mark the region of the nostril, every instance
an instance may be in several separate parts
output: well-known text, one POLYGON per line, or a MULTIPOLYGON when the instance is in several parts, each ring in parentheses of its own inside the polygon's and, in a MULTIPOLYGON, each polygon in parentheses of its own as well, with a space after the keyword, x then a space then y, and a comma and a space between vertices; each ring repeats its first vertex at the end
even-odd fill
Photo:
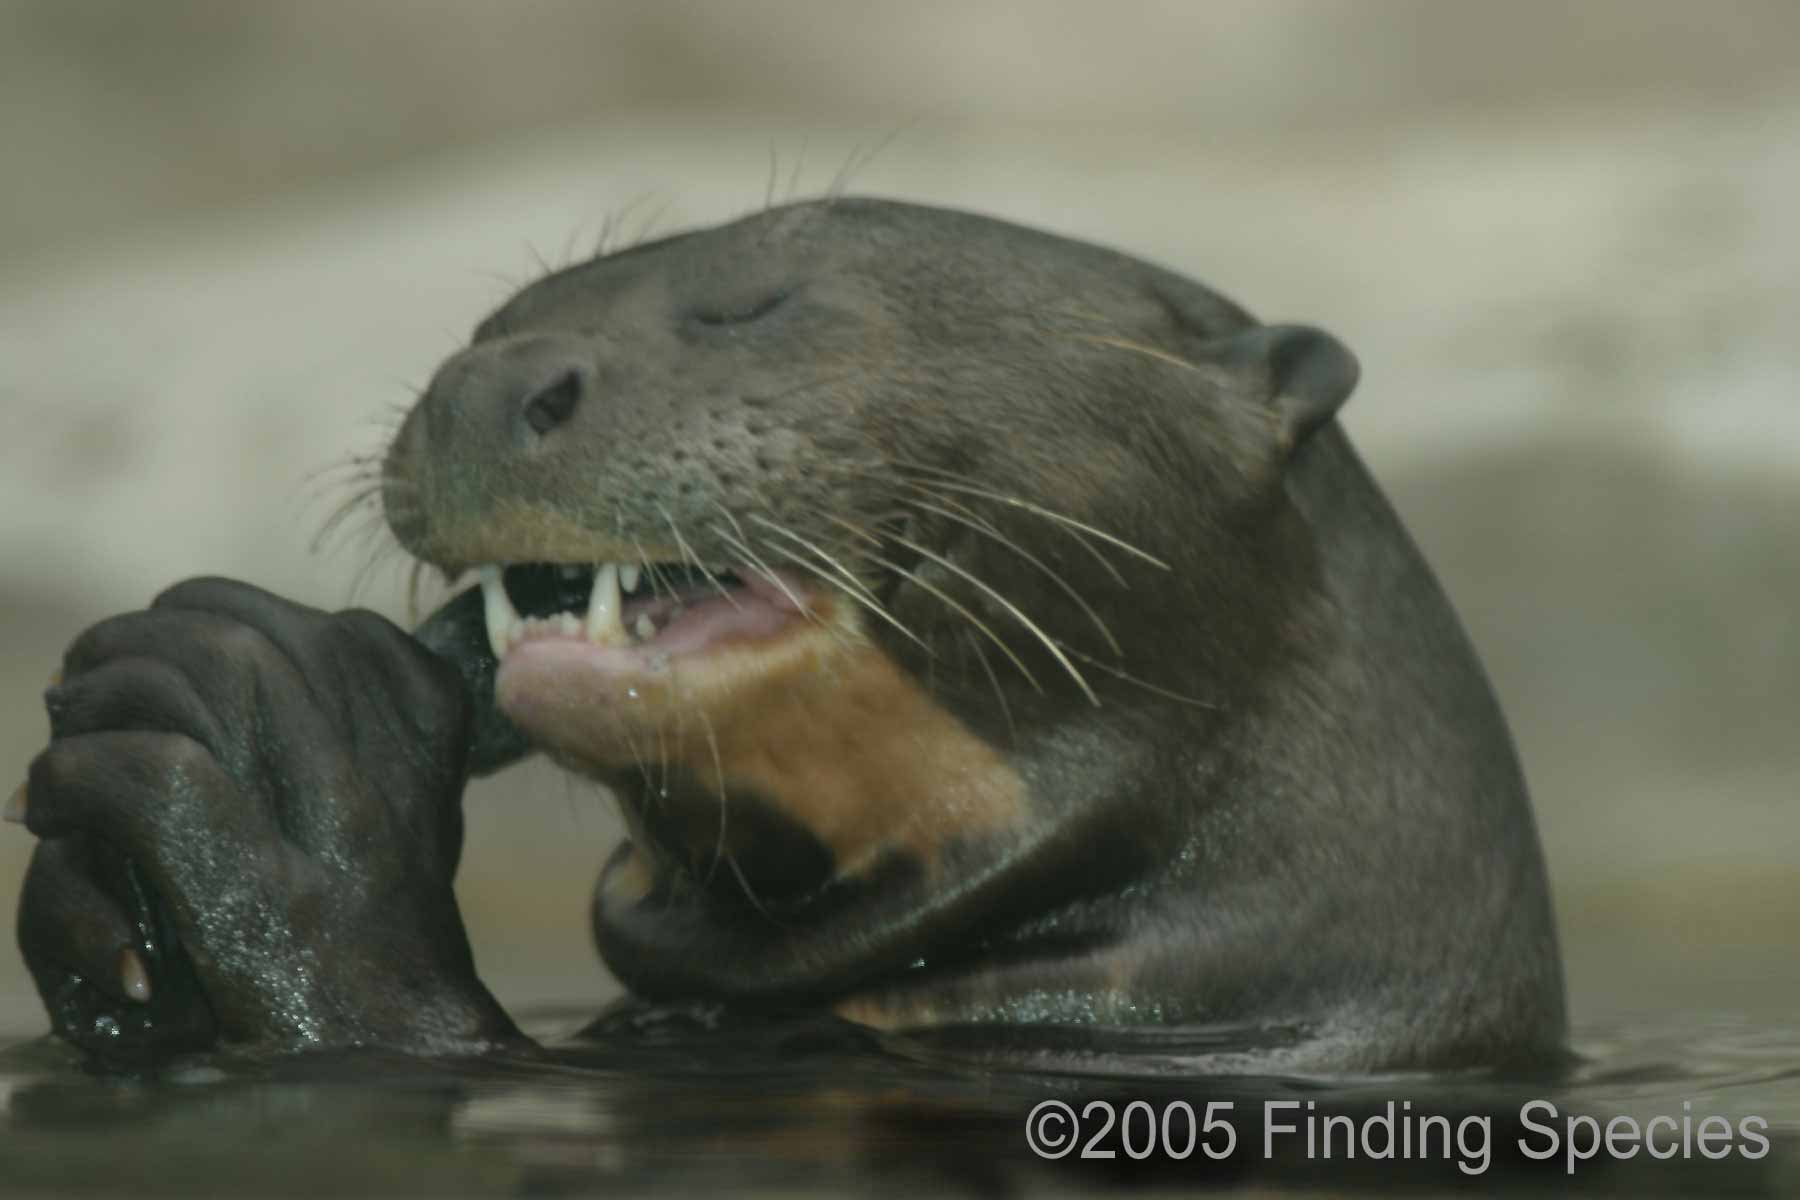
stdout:
POLYGON ((567 370, 524 402, 524 417, 536 434, 543 435, 568 421, 578 404, 582 388, 581 377, 576 370, 567 370))

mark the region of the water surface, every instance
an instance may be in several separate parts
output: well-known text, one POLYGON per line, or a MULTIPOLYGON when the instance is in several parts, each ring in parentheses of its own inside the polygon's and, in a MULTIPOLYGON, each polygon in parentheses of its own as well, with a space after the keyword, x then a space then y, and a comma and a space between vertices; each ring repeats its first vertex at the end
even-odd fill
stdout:
MULTIPOLYGON (((719 1187, 764 1194, 1032 1194, 1253 1185, 1260 1190, 1374 1194, 1480 1186, 1609 1194, 1793 1195, 1800 1191, 1800 1030, 1703 1016, 1624 1020, 1581 1028, 1568 1068, 1531 1075, 1466 1074, 1315 1078, 1204 1077, 1181 1071, 1184 1056, 1213 1049, 1206 1030, 1091 1045, 1092 1055, 1046 1072, 977 1063, 966 1038, 889 1038, 819 1019, 734 1024, 687 1013, 616 1023, 598 1037, 574 1040, 588 1014, 551 1010, 531 1015, 527 1027, 550 1048, 543 1057, 446 1064, 379 1055, 322 1056, 262 1065, 200 1057, 119 1073, 97 1072, 57 1043, 25 1036, 0 1053, 0 1160, 7 1194, 442 1195, 690 1194, 719 1187), (1521 1106, 1542 1100, 1534 1119, 1561 1132, 1572 1113, 1605 1122, 1719 1118, 1733 1130, 1725 1157, 1711 1161, 1667 1132, 1656 1143, 1675 1156, 1578 1159, 1571 1175, 1565 1149, 1540 1162, 1519 1153, 1517 1139, 1546 1150, 1547 1136, 1519 1125, 1521 1106), (1424 1140, 1425 1152, 1374 1160, 1336 1135, 1329 1160, 1305 1144, 1306 1127, 1329 1116, 1378 1123, 1369 1146, 1380 1151, 1379 1119, 1391 1111, 1404 1125, 1430 1113, 1464 1140, 1424 1140), (1074 1151, 1052 1162, 1031 1153, 1026 1114, 1051 1101, 1067 1105, 1082 1131, 1074 1151), (1204 1122, 1208 1103, 1232 1128, 1232 1152, 1214 1161, 1227 1135, 1215 1126, 1185 1158, 1188 1110, 1204 1122), (1266 1104, 1295 1127, 1264 1145, 1266 1104), (1752 1159, 1741 1130, 1765 1126, 1769 1151, 1752 1159), (1102 1136, 1104 1103, 1119 1115, 1133 1100, 1145 1103, 1102 1136), (1150 1123, 1169 1113, 1169 1144, 1150 1123), (1088 1144, 1112 1159, 1081 1158, 1088 1144)), ((1037 1130, 1048 1145, 1063 1133, 1054 1122, 1037 1130)))

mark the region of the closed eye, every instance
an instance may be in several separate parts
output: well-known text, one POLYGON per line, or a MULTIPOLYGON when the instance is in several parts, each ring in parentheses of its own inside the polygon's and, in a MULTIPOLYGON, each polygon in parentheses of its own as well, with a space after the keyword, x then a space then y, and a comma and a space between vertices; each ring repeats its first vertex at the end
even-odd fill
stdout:
POLYGON ((785 290, 773 293, 750 305, 734 308, 704 308, 693 311, 693 317, 698 323, 709 326, 723 326, 745 324, 755 321, 776 309, 788 299, 791 293, 785 290))

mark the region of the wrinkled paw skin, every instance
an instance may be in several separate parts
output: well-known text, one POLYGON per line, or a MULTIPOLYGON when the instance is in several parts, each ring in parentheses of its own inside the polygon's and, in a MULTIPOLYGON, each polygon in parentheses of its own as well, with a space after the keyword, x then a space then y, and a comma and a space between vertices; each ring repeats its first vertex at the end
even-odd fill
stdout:
POLYGON ((59 1037, 96 1054, 126 1056, 218 1048, 261 1054, 368 1047, 434 1054, 478 1053, 519 1040, 517 1031, 477 978, 451 887, 462 841, 461 803, 470 709, 457 673, 381 617, 362 611, 324 614, 237 582, 202 578, 171 588, 148 609, 103 621, 76 638, 45 698, 52 732, 10 814, 39 838, 20 906, 18 941, 59 1037))

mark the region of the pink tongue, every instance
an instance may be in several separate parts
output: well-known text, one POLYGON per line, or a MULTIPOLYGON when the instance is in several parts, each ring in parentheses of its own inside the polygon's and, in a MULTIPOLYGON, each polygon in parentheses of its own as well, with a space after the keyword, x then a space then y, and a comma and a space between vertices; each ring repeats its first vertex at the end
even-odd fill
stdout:
MULTIPOLYGON (((770 638, 807 619, 795 602, 809 597, 795 581, 784 579, 787 590, 746 574, 744 586, 689 599, 684 610, 646 642, 627 646, 598 646, 583 637, 546 633, 528 637, 508 650, 495 678, 498 705, 535 740, 579 753, 586 744, 596 715, 637 698, 635 682, 648 677, 668 677, 685 657, 698 657, 715 648, 770 638)), ((621 616, 628 629, 641 614, 669 604, 667 597, 627 604, 621 616)))
MULTIPOLYGON (((722 596, 715 593, 689 604, 682 613, 658 631, 655 637, 632 650, 642 653, 687 654, 725 640, 768 636, 801 616, 792 598, 760 578, 722 596)), ((633 606, 627 605, 621 617, 628 629, 636 618, 633 606)))
MULTIPOLYGON (((675 685, 684 662, 705 662, 708 651, 773 639, 807 620, 795 602, 809 598, 795 579, 782 579, 787 590, 745 572, 742 586, 721 594, 688 597, 686 609, 649 639, 633 646, 598 646, 583 636, 567 637, 553 630, 528 636, 507 652, 493 683, 498 705, 534 742, 598 763, 623 754, 607 714, 628 712, 641 697, 638 685, 660 679, 675 685)), ((620 616, 628 629, 644 612, 658 618, 657 604, 670 609, 670 596, 628 603, 620 616)))
POLYGON ((557 653, 582 658, 592 666, 619 671, 641 671, 671 657, 700 652, 723 642, 767 637, 806 615, 801 606, 808 602, 808 592, 803 583, 783 577, 778 583, 750 570, 738 574, 739 583, 720 589, 687 589, 678 599, 665 593, 626 601, 619 617, 627 631, 635 630, 641 618, 648 616, 657 627, 653 638, 628 646, 597 646, 583 637, 563 635, 551 627, 527 634, 527 639, 506 656, 508 662, 525 649, 536 646, 535 656, 557 653))

